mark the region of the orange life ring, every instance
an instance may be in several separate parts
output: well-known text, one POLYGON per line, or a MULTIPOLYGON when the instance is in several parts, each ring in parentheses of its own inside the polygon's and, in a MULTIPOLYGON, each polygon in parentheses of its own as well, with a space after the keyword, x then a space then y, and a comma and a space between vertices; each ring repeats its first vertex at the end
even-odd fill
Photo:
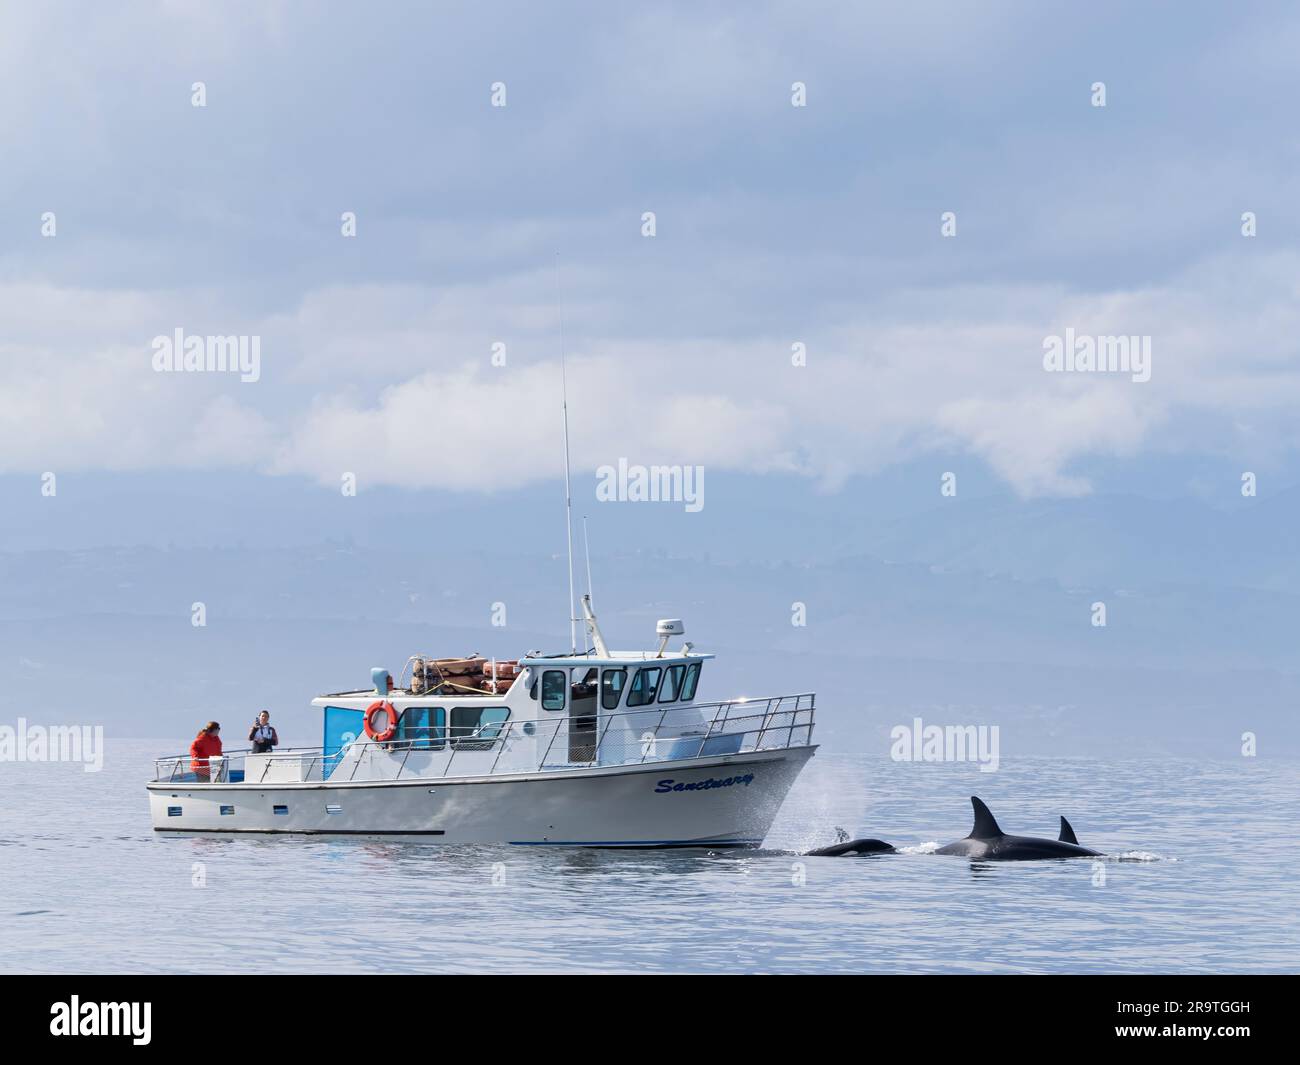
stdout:
POLYGON ((364 732, 371 740, 381 743, 389 741, 396 732, 398 715, 392 703, 386 700, 377 700, 368 707, 364 714, 364 732), (374 717, 379 711, 383 711, 387 716, 388 726, 381 732, 377 730, 374 724, 374 717))

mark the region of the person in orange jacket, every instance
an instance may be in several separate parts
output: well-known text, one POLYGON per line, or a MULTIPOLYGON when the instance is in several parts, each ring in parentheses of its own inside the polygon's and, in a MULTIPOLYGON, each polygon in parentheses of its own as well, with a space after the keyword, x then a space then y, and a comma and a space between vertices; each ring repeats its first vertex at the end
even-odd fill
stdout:
POLYGON ((210 778, 208 758, 222 755, 222 743, 220 737, 220 724, 210 720, 199 733, 191 745, 190 750, 192 760, 191 765, 199 781, 208 782, 210 778))

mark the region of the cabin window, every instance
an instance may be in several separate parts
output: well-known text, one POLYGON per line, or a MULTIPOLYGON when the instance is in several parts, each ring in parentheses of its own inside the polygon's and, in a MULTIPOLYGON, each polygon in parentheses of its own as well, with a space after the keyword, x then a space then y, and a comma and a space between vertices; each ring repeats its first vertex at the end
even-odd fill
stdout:
POLYGON ((273 805, 273 814, 277 816, 288 816, 288 805, 278 805, 273 805))
POLYGON ((603 671, 601 679, 601 697, 602 707, 606 710, 615 710, 619 705, 623 690, 626 684, 627 670, 623 668, 617 669, 607 669, 603 671))
POLYGON ((682 701, 688 701, 694 698, 698 684, 702 664, 697 662, 688 666, 680 697, 682 701))
POLYGON ((542 677, 542 709, 550 711, 561 710, 565 709, 565 691, 567 684, 566 670, 545 670, 542 677))
POLYGON ((585 699, 594 699, 596 694, 597 674, 597 667, 591 667, 580 682, 573 684, 571 691, 571 697, 574 702, 585 699))
POLYGON ((659 703, 666 703, 676 701, 679 697, 682 687, 683 676, 687 666, 679 664, 667 667, 659 694, 659 703))
POLYGON ((627 703, 628 707, 652 704, 655 700, 661 671, 658 667, 643 667, 637 670, 630 687, 627 703))
POLYGON ((450 718, 451 725, 450 734, 452 740, 461 746, 480 741, 488 745, 498 737, 509 714, 508 708, 498 707, 461 706, 452 708, 450 718))
POLYGON ((440 750, 445 746, 446 712, 443 707, 408 707, 400 715, 395 739, 405 747, 418 750, 440 750))
POLYGON ((169 806, 167 809, 167 813, 169 817, 177 817, 182 816, 182 807, 178 806, 169 806))
POLYGON ((220 805, 220 816, 233 816, 235 813, 235 809, 233 805, 220 805))

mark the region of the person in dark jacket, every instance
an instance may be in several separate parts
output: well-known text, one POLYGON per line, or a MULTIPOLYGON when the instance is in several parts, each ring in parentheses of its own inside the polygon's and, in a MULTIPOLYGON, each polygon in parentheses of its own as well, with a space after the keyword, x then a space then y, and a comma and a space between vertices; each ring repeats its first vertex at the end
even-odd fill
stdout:
POLYGON ((270 716, 269 711, 263 710, 251 728, 248 737, 252 744, 252 753, 269 753, 279 744, 278 735, 274 727, 269 724, 270 716))

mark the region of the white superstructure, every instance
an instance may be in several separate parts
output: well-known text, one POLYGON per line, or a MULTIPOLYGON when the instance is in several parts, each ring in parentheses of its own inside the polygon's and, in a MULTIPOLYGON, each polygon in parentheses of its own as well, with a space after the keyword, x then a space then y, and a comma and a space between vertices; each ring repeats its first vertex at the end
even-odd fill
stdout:
POLYGON ((696 698, 710 656, 686 646, 669 652, 666 641, 685 632, 679 620, 660 622, 656 651, 609 651, 584 600, 592 651, 554 656, 529 655, 510 663, 475 657, 456 660, 413 657, 397 685, 384 670, 373 670, 375 687, 316 697, 324 719, 323 746, 261 754, 234 752, 195 766, 189 754, 160 759, 149 792, 154 829, 189 832, 269 832, 421 836, 437 842, 597 846, 757 846, 762 842, 792 782, 813 752, 814 698, 812 694, 703 703, 696 698))

